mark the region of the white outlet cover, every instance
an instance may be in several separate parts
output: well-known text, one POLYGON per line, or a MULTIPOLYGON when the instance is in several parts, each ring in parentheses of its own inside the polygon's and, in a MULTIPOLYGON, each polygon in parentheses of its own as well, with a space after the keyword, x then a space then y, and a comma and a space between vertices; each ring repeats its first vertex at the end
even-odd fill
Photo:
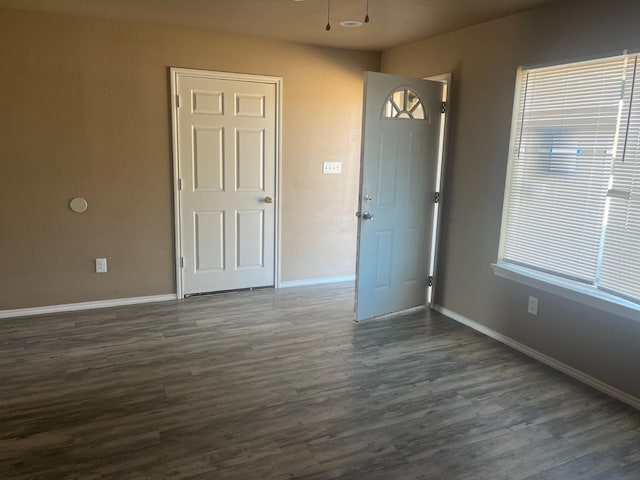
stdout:
POLYGON ((95 261, 95 269, 96 273, 106 273, 107 271, 107 259, 105 258, 96 258, 95 261))
POLYGON ((537 315, 538 311, 538 305, 539 301, 537 297, 530 296, 529 298, 528 307, 528 313, 532 314, 533 315, 537 315))

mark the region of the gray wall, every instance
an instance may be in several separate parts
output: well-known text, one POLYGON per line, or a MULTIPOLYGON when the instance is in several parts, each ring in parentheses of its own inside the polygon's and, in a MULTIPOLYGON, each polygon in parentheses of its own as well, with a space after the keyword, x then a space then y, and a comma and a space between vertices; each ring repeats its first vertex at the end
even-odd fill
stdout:
POLYGON ((382 68, 384 72, 420 77, 449 72, 453 74, 450 134, 445 179, 442 234, 435 303, 484 325, 631 394, 640 398, 640 322, 617 317, 495 276, 489 265, 497 259, 516 67, 569 61, 621 53, 623 49, 640 49, 640 1, 560 1, 559 2, 505 18, 382 52, 382 68), (539 316, 527 315, 527 303, 529 294, 540 298, 539 316))

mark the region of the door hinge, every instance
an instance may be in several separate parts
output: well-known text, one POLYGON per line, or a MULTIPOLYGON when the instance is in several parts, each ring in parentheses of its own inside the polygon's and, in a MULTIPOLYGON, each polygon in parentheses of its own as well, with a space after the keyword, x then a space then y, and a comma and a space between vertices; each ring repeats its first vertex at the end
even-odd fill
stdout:
POLYGON ((432 287, 434 282, 434 278, 433 276, 429 276, 427 281, 427 285, 428 287, 432 287))
POLYGON ((180 108, 180 95, 178 94, 176 94, 175 99, 176 104, 176 108, 180 108))
POLYGON ((178 180, 178 190, 182 190, 182 180, 180 177, 178 180))
POLYGON ((181 255, 180 260, 180 267, 183 268, 184 268, 184 259, 181 255))
POLYGON ((435 203, 439 203, 440 201, 440 192, 435 192, 434 199, 435 203))
POLYGON ((446 101, 442 101, 441 104, 441 113, 446 113, 447 109, 447 103, 446 101))

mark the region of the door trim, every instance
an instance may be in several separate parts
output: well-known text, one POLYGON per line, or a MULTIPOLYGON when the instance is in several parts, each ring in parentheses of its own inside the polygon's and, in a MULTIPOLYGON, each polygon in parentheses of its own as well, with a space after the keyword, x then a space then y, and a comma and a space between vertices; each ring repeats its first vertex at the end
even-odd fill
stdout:
POLYGON ((275 86, 276 121, 275 156, 275 189, 274 194, 276 206, 275 212, 274 283, 274 288, 280 288, 281 270, 280 266, 281 250, 281 204, 280 200, 281 180, 282 108, 282 77, 277 77, 183 68, 169 67, 171 96, 170 100, 171 110, 173 181, 173 204, 175 257, 174 261, 176 284, 176 297, 182 300, 184 280, 180 263, 182 252, 181 227, 181 218, 182 212, 178 185, 179 175, 179 162, 177 134, 178 130, 177 99, 177 76, 182 75, 223 80, 245 81, 271 84, 275 86))
POLYGON ((434 279, 433 286, 427 288, 426 295, 426 306, 433 309, 435 304, 434 299, 435 292, 438 285, 437 272, 439 245, 441 241, 441 226, 444 197, 443 192, 445 184, 444 182, 447 153, 447 142, 449 134, 450 124, 449 120, 451 103, 452 73, 447 73, 421 78, 424 80, 436 81, 444 84, 446 89, 445 101, 447 106, 446 110, 443 115, 443 125, 440 138, 439 155, 439 169, 438 190, 440 194, 440 201, 437 205, 437 210, 434 216, 434 229, 432 235, 432 257, 430 260, 430 274, 434 279))

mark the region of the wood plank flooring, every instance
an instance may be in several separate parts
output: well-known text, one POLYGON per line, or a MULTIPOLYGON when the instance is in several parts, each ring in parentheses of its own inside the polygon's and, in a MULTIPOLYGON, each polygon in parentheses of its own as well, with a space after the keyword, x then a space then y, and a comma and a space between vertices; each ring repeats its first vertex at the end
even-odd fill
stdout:
POLYGON ((353 289, 349 283, 333 285, 232 293, 166 303, 0 321, 0 479, 168 480, 237 479, 441 479, 445 480, 640 479, 640 413, 436 313, 424 311, 358 324, 352 323, 353 289))

